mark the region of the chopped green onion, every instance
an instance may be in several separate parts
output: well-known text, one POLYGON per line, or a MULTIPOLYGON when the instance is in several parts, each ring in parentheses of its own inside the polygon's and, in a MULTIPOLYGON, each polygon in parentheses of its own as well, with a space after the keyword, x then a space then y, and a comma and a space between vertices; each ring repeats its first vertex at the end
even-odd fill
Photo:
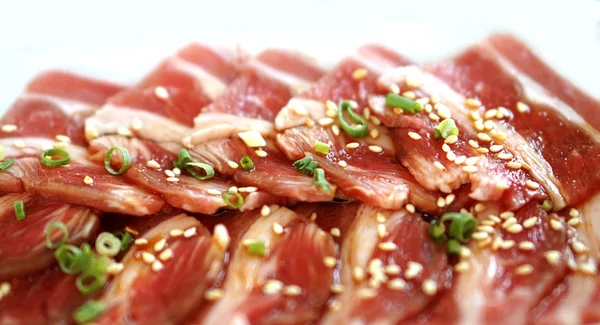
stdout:
POLYGON ((124 230, 120 230, 120 231, 114 233, 115 237, 117 237, 121 242, 121 247, 120 251, 123 252, 127 250, 133 241, 133 239, 132 235, 128 232, 124 230))
POLYGON ((447 221, 451 221, 449 232, 449 237, 454 238, 461 242, 465 244, 469 241, 472 234, 475 230, 476 224, 476 220, 471 214, 467 213, 459 213, 452 212, 443 214, 440 220, 442 224, 447 221))
POLYGON ((24 206, 24 202, 21 200, 14 202, 14 208, 16 219, 19 221, 25 220, 26 216, 24 206))
POLYGON ((401 108, 403 111, 415 114, 421 112, 422 109, 421 104, 405 97, 398 95, 394 93, 388 93, 386 97, 386 105, 388 106, 401 108))
POLYGON ((443 223, 436 220, 434 220, 429 226, 428 231, 429 229, 429 235, 437 242, 435 243, 441 244, 447 241, 447 237, 445 233, 446 232, 446 228, 443 223))
POLYGON ((103 287, 107 280, 107 276, 105 274, 88 272, 86 271, 78 277, 76 281, 76 285, 79 291, 84 294, 89 294, 95 292, 99 289, 103 287))
POLYGON ((15 160, 7 160, 0 163, 0 171, 4 171, 5 170, 14 164, 15 160))
POLYGON ((69 232, 68 234, 68 229, 65 224, 59 221, 56 221, 49 224, 46 230, 46 247, 52 249, 54 249, 58 247, 62 244, 67 242, 68 240, 69 232), (52 232, 57 229, 61 231, 63 234, 62 238, 57 242, 53 242, 51 238, 52 236, 52 232))
POLYGON ((196 162, 189 162, 187 163, 186 164, 186 170, 194 177, 200 180, 206 180, 211 178, 214 177, 215 173, 213 168, 209 165, 204 163, 196 162), (203 174, 195 169, 195 167, 201 168, 204 173, 205 174, 203 174))
POLYGON ((542 209, 547 212, 549 212, 553 209, 553 205, 551 201, 549 200, 544 200, 542 204, 542 209))
POLYGON ((49 167, 54 167, 66 165, 70 163, 71 159, 70 154, 66 151, 62 149, 56 148, 52 148, 46 150, 41 153, 40 157, 42 164, 43 164, 49 167), (54 157, 62 157, 59 159, 53 160, 54 157))
POLYGON ((63 272, 67 274, 72 275, 76 274, 82 271, 83 267, 81 263, 82 250, 74 245, 64 244, 59 246, 54 255, 58 263, 60 268, 63 272))
POLYGON ((327 154, 329 150, 329 145, 325 143, 315 140, 314 145, 314 151, 317 153, 324 154, 322 155, 327 155, 327 154))
POLYGON ((315 168, 317 168, 318 164, 315 160, 314 162, 311 157, 305 157, 303 158, 298 160, 293 163, 293 165, 296 169, 298 171, 304 174, 308 175, 312 175, 314 172, 315 168))
POLYGON ((99 234, 96 240, 95 248, 97 252, 101 255, 108 256, 112 257, 117 255, 121 250, 121 241, 115 236, 111 233, 107 232, 102 232, 104 233, 99 234))
POLYGON ((446 119, 439 123, 434 132, 434 138, 437 139, 443 138, 445 139, 450 136, 452 135, 456 135, 456 137, 459 133, 459 129, 456 126, 455 121, 452 119, 446 119))
POLYGON ((450 239, 447 244, 447 250, 449 254, 457 254, 460 252, 461 246, 461 245, 458 240, 454 239, 450 239))
POLYGON ((238 209, 243 205, 244 201, 243 197, 237 192, 229 191, 230 192, 223 193, 222 197, 225 204, 236 209, 238 209), (235 201, 232 202, 230 198, 232 197, 233 196, 235 197, 235 201))
POLYGON ((247 171, 251 170, 254 168, 254 164, 250 156, 243 156, 240 161, 240 163, 243 169, 247 171))
POLYGON ((105 168, 110 174, 115 175, 123 175, 129 167, 131 162, 129 153, 125 147, 119 146, 112 146, 106 153, 104 161, 105 168), (114 170, 111 165, 111 155, 115 150, 119 150, 122 154, 123 158, 121 168, 117 171, 114 170))
POLYGON ((262 241, 256 240, 252 240, 247 243, 247 249, 249 254, 259 256, 265 256, 266 254, 266 247, 264 242, 262 241))
POLYGON ((322 190, 327 192, 327 191, 331 190, 331 186, 329 182, 325 179, 324 172, 325 171, 321 168, 316 168, 314 172, 314 183, 322 189, 322 190))
POLYGON ((90 274, 97 274, 101 275, 106 273, 106 270, 108 267, 110 260, 108 257, 99 255, 93 254, 91 259, 88 265, 86 266, 85 271, 86 272, 90 274))
POLYGON ((75 310, 73 314, 73 318, 77 324, 85 324, 90 322, 94 320, 104 312, 105 308, 104 304, 98 301, 94 300, 90 300, 76 310, 75 310))
POLYGON ((340 125, 345 132, 351 136, 357 138, 365 138, 368 134, 368 126, 366 121, 358 114, 354 112, 352 105, 349 101, 341 101, 338 106, 338 118, 340 125), (346 122, 343 116, 345 110, 347 110, 350 118, 357 125, 351 125, 346 122))
POLYGON ((181 149, 178 154, 178 160, 174 162, 173 163, 174 167, 176 167, 182 169, 186 167, 188 163, 192 162, 192 159, 189 153, 186 149, 181 149))

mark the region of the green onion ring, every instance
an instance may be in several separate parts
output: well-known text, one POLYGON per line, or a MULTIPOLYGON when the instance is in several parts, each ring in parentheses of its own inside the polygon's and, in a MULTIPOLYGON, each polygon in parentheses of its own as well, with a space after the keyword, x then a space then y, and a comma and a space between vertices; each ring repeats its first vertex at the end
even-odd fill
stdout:
POLYGON ((254 164, 252 159, 248 156, 243 156, 240 161, 240 163, 243 169, 247 171, 251 170, 254 168, 254 164))
POLYGON ((121 247, 121 241, 115 236, 111 233, 107 232, 102 232, 104 233, 99 234, 96 240, 95 244, 95 248, 97 252, 101 255, 108 256, 112 257, 117 255, 120 251, 121 247))
POLYGON ((209 165, 204 163, 196 162, 188 162, 186 165, 186 170, 194 177, 200 180, 206 180, 211 178, 214 177, 215 173, 213 168, 209 165), (204 172, 204 176, 194 168, 195 167, 201 168, 204 172))
POLYGON ((133 241, 133 239, 132 235, 128 232, 124 230, 121 230, 114 233, 114 236, 118 238, 121 242, 121 247, 120 251, 123 252, 127 250, 133 241))
POLYGON ((0 163, 0 171, 3 171, 7 169, 14 164, 15 160, 6 160, 0 163))
POLYGON ((244 201, 243 197, 237 192, 229 191, 230 192, 223 193, 222 197, 225 204, 236 209, 238 209, 243 205, 244 201), (236 198, 235 202, 231 202, 230 197, 231 196, 235 196, 236 198))
POLYGON ((265 256, 266 254, 266 247, 264 241, 254 240, 248 243, 247 248, 249 254, 257 256, 265 256))
POLYGON ((322 155, 327 155, 329 151, 329 145, 326 143, 315 140, 314 145, 314 151, 317 153, 324 154, 322 155))
POLYGON ((62 244, 67 242, 68 240, 69 234, 68 229, 65 224, 59 221, 56 221, 51 223, 47 226, 46 233, 46 247, 52 249, 54 249, 58 247, 62 244), (62 231, 63 235, 61 240, 57 242, 52 242, 51 238, 52 234, 52 232, 57 229, 58 229, 62 231))
POLYGON ((454 239, 450 239, 447 244, 447 250, 449 254, 459 254, 461 247, 461 245, 458 240, 454 239))
POLYGON ((445 233, 446 232, 446 228, 442 222, 435 220, 429 225, 428 229, 430 237, 436 241, 436 243, 440 244, 446 241, 447 241, 447 237, 445 233))
POLYGON ((294 162, 293 165, 296 169, 298 171, 304 174, 308 175, 312 175, 317 167, 318 166, 318 162, 314 161, 311 157, 304 157, 294 162))
POLYGON ((107 280, 107 275, 103 274, 84 272, 77 278, 76 283, 78 290, 82 293, 86 295, 94 292, 103 287, 107 280), (90 283, 89 280, 93 280, 90 283))
POLYGON ((439 123, 439 124, 434 131, 434 137, 436 140, 442 138, 446 139, 448 137, 452 135, 454 135, 458 136, 459 132, 459 129, 457 128, 454 120, 449 118, 450 119, 446 119, 439 123))
POLYGON ((41 153, 40 158, 41 162, 46 166, 51 167, 56 167, 66 165, 70 163, 71 159, 70 154, 66 151, 62 149, 56 148, 51 148, 46 150, 41 153), (61 159, 53 160, 52 157, 56 156, 62 157, 61 159), (51 158, 46 158, 50 156, 51 158))
POLYGON ((544 200, 542 204, 542 209, 547 212, 549 212, 553 209, 553 205, 551 201, 549 200, 544 200))
POLYGON ((314 177, 313 175, 314 183, 318 186, 322 189, 322 190, 327 192, 327 191, 331 190, 331 186, 330 184, 325 178, 324 170, 321 168, 316 168, 314 172, 314 177))
POLYGON ((14 208, 16 219, 19 221, 25 220, 26 216, 24 206, 24 202, 21 200, 14 202, 14 208))
POLYGON ((81 272, 82 268, 80 264, 82 252, 82 250, 76 246, 67 244, 63 244, 56 250, 54 254, 57 261, 61 270, 65 273, 71 275, 81 272))
POLYGON ((178 160, 173 163, 175 167, 182 169, 186 167, 188 163, 192 162, 192 159, 189 153, 186 149, 181 149, 178 154, 178 160))
POLYGON ((94 320, 104 312, 105 308, 104 304, 95 300, 90 300, 76 310, 75 310, 73 314, 73 318, 77 324, 85 324, 90 322, 94 320))
POLYGON ((470 214, 466 213, 446 213, 442 216, 441 221, 442 223, 450 219, 451 223, 449 229, 449 233, 450 237, 456 239, 462 243, 466 243, 469 241, 472 234, 475 230, 476 225, 476 221, 474 217, 470 214))
POLYGON ((106 153, 104 160, 105 169, 112 175, 122 175, 126 172, 129 167, 131 162, 129 153, 125 147, 121 146, 112 146, 106 153), (111 155, 115 150, 119 150, 122 154, 123 158, 123 161, 120 169, 117 171, 114 170, 111 165, 111 155))
POLYGON ((401 108, 404 111, 409 112, 415 114, 421 112, 422 108, 421 109, 421 104, 405 97, 398 95, 394 93, 388 93, 386 97, 386 105, 388 106, 401 108))
POLYGON ((345 132, 349 135, 355 138, 365 138, 368 134, 368 127, 367 123, 359 114, 355 113, 351 103, 348 101, 341 101, 338 106, 338 118, 340 125, 345 132), (358 125, 354 127, 347 123, 344 118, 343 115, 346 110, 348 111, 348 114, 351 120, 358 125))

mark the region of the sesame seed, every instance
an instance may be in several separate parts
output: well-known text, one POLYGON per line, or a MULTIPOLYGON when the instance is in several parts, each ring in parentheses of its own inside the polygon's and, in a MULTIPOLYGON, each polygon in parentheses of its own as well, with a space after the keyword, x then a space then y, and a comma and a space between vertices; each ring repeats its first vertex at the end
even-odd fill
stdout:
POLYGON ((146 166, 147 164, 147 167, 155 169, 160 169, 161 167, 159 163, 157 161, 153 160, 148 160, 146 166))
POLYGON ((522 166, 522 164, 518 162, 512 161, 506 164, 507 167, 513 169, 520 169, 522 166))
POLYGON ((154 255, 148 252, 143 251, 141 257, 142 255, 142 260, 147 264, 149 264, 153 263, 156 259, 154 255))
POLYGON ((485 232, 474 232, 471 237, 477 240, 482 240, 488 238, 489 238, 489 234, 485 232))
POLYGON ((173 251, 169 248, 167 248, 159 254, 159 259, 162 261, 166 261, 170 259, 174 256, 173 251))
POLYGON ((496 153, 502 151, 504 147, 503 145, 491 145, 493 146, 489 146, 491 147, 489 148, 492 153, 496 153))
POLYGON ((238 188, 235 186, 231 186, 228 190, 229 192, 236 193, 238 192, 238 188))
POLYGON ((326 267, 331 268, 335 267, 335 266, 337 262, 335 257, 330 256, 326 256, 325 258, 324 256, 323 262, 326 267))
POLYGON ((401 272, 401 270, 399 266, 395 264, 389 264, 391 265, 387 265, 384 269, 384 272, 389 275, 399 275, 401 272))
POLYGON ((471 256, 472 254, 470 249, 464 246, 463 245, 460 249, 459 254, 462 258, 467 258, 471 256))
POLYGON ((216 239, 217 243, 219 244, 221 248, 225 249, 229 244, 231 239, 228 232, 227 228, 222 224, 219 224, 214 227, 213 236, 213 238, 216 239))
POLYGON ((484 133, 478 133, 477 136, 478 139, 485 142, 489 142, 493 140, 491 138, 488 134, 484 133))
POLYGON ((489 219, 495 223, 500 223, 501 221, 502 220, 498 217, 494 215, 489 215, 488 218, 489 219))
POLYGON ((442 171, 446 170, 445 166, 438 161, 436 161, 433 163, 436 168, 441 171, 442 171))
POLYGON ((433 121, 439 121, 440 119, 440 117, 436 114, 432 112, 433 113, 429 113, 428 117, 433 121))
POLYGON ((552 218, 549 222, 552 229, 556 231, 561 231, 563 228, 563 226, 561 222, 557 220, 553 219, 552 218))
POLYGON ((304 116, 308 113, 306 108, 302 105, 298 104, 295 104, 293 107, 293 112, 298 115, 300 116, 304 116))
POLYGON ((363 269, 359 266, 355 266, 352 270, 353 279, 357 282, 359 282, 363 280, 365 276, 365 273, 363 269))
POLYGON ((172 229, 169 233, 170 236, 173 237, 178 237, 182 235, 183 235, 183 230, 179 229, 172 229))
POLYGON ((447 194, 445 201, 446 201, 446 205, 450 205, 455 199, 457 197, 453 194, 449 194, 448 196, 447 194))
POLYGON ((377 222, 382 223, 383 223, 388 219, 386 219, 385 215, 380 212, 379 212, 376 214, 376 218, 377 222))
POLYGON ((139 238, 134 241, 134 243, 139 246, 140 246, 148 244, 148 240, 144 238, 139 238))
POLYGON ((382 242, 378 244, 378 248, 383 251, 387 251, 387 252, 396 250, 398 248, 396 244, 392 242, 382 242))
POLYGON ((166 178, 166 181, 169 182, 174 183, 179 181, 179 178, 175 177, 170 177, 166 178))
POLYGON ((363 68, 359 68, 355 70, 354 70, 352 74, 353 79, 356 80, 360 80, 365 78, 368 74, 368 70, 367 70, 363 68))
POLYGON ((373 139, 377 139, 379 137, 380 133, 378 129, 375 128, 370 131, 370 135, 373 139))
POLYGON ((504 241, 503 240, 501 237, 495 237, 492 243, 491 248, 493 251, 497 251, 500 248, 504 241))
POLYGON ((436 294, 438 289, 435 281, 431 279, 427 279, 423 281, 422 285, 422 289, 424 293, 430 296, 432 296, 436 294))
POLYGON ((456 157, 456 159, 454 161, 455 164, 460 165, 464 163, 466 161, 467 157, 463 155, 456 157))
POLYGON ((218 190, 214 189, 208 189, 207 192, 208 194, 215 195, 222 195, 222 192, 218 190))
POLYGON ((175 177, 175 173, 172 171, 167 169, 167 170, 164 171, 165 175, 169 177, 175 177))
POLYGON ((520 233, 523 229, 522 225, 518 224, 514 224, 506 229, 507 231, 507 232, 515 234, 518 233, 520 233))
POLYGON ((571 271, 575 272, 579 271, 579 267, 576 263, 576 262, 572 260, 568 260, 567 262, 567 266, 571 271))
POLYGON ((524 220, 522 224, 524 228, 528 229, 533 227, 537 223, 538 217, 532 217, 525 220, 524 220))
POLYGON ((431 103, 433 104, 437 104, 440 100, 439 96, 437 95, 431 95, 430 98, 431 103))
POLYGON ((481 231, 486 232, 489 234, 493 234, 495 231, 494 227, 493 227, 489 225, 482 225, 477 227, 477 230, 481 231))
POLYGON ((458 263, 453 268, 455 272, 461 273, 469 270, 470 266, 470 264, 466 261, 462 261, 458 263))
POLYGON ((418 133, 410 131, 409 133, 408 131, 408 136, 414 140, 420 140, 422 137, 418 133))
POLYGON ((474 110, 476 111, 470 111, 469 114, 469 118, 475 122, 482 119, 478 111, 474 110))
POLYGON ((255 154, 259 157, 263 158, 267 156, 267 152, 261 149, 257 149, 256 151, 255 149, 255 154))
POLYGON ((347 168, 348 165, 346 161, 342 160, 341 159, 338 163, 339 166, 343 168, 347 168))
POLYGON ((487 154, 489 151, 489 149, 485 148, 480 148, 476 149, 477 152, 481 154, 487 154))
POLYGON ((406 86, 413 88, 415 88, 419 87, 421 83, 420 78, 418 75, 407 75, 405 78, 405 82, 406 86))
POLYGON ((381 125, 381 121, 375 116, 371 116, 371 122, 377 126, 381 125))
POLYGON ((118 274, 124 269, 124 265, 121 263, 110 263, 106 269, 106 273, 113 275, 118 274))
POLYGON ((215 301, 221 299, 224 294, 223 290, 216 288, 215 288, 207 290, 204 294, 204 299, 208 300, 209 301, 215 301))
POLYGON ((89 176, 85 176, 83 182, 88 185, 94 184, 93 183, 93 179, 89 176))
POLYGON ((332 101, 331 100, 327 100, 325 103, 326 109, 329 110, 337 111, 337 109, 338 109, 336 104, 332 101))
POLYGON ((359 147, 359 143, 355 142, 350 142, 352 143, 348 143, 346 146, 347 149, 355 149, 359 147))
POLYGON ((394 107, 393 110, 394 113, 398 115, 402 115, 403 114, 403 110, 399 107, 394 107))
POLYGON ((324 117, 324 118, 319 119, 318 123, 322 126, 328 126, 332 124, 333 124, 334 120, 332 118, 328 117, 324 117))
POLYGON ((580 224, 580 219, 578 218, 570 218, 572 219, 568 220, 567 224, 571 226, 576 227, 580 224))
POLYGON ((379 146, 373 145, 372 145, 368 147, 369 150, 376 153, 381 153, 383 150, 383 148, 379 146))
POLYGON ((330 287, 331 292, 335 294, 340 294, 344 292, 344 288, 343 285, 339 284, 332 284, 330 287))
POLYGON ((486 206, 482 203, 477 203, 474 207, 475 212, 479 213, 485 210, 486 208, 486 206))
POLYGON ((587 275, 596 275, 597 273, 597 268, 596 264, 592 261, 587 261, 589 262, 583 263, 578 267, 579 271, 587 275))
POLYGON ((335 237, 339 237, 341 236, 341 232, 339 228, 335 228, 335 227, 330 230, 331 235, 335 237))
POLYGON ((266 282, 262 288, 262 292, 267 295, 271 295, 279 293, 283 288, 284 286, 282 282, 278 280, 274 280, 273 279, 266 281, 266 282))
POLYGON ((530 111, 529 106, 521 102, 517 102, 516 107, 518 112, 519 111, 521 113, 526 113, 530 111))
POLYGON ((484 114, 484 118, 486 119, 490 119, 495 117, 497 113, 497 109, 489 109, 491 110, 487 110, 484 114))
POLYGON ((470 157, 465 160, 465 164, 469 166, 473 166, 477 164, 480 160, 480 157, 476 156, 472 157, 470 157))
POLYGON ((56 148, 63 149, 67 149, 69 147, 69 143, 67 142, 57 142, 53 144, 53 147, 56 148))
POLYGON ((464 166, 463 165, 462 170, 468 173, 474 173, 478 171, 478 170, 477 166, 464 166))
POLYGON ((507 183, 503 181, 497 181, 496 184, 496 188, 500 189, 501 190, 509 189, 507 188, 509 187, 507 183))
POLYGON ((498 131, 492 135, 493 140, 496 142, 501 144, 504 143, 507 138, 507 134, 501 131, 498 131))
POLYGON ((537 183, 533 181, 529 180, 528 179, 525 183, 525 185, 529 188, 534 190, 539 189, 540 185, 537 183))
POLYGON ((482 120, 476 120, 474 123, 474 125, 475 129, 479 131, 483 131, 484 129, 484 122, 483 124, 482 120))
POLYGON ((270 207, 267 205, 263 205, 262 209, 261 207, 261 212, 260 212, 263 217, 265 217, 269 215, 271 211, 270 207))
POLYGON ((1 127, 2 131, 6 133, 11 133, 16 131, 17 130, 17 126, 12 124, 6 124, 1 127))
POLYGON ((235 161, 228 160, 227 163, 229 166, 230 167, 234 169, 237 169, 239 167, 238 163, 234 162, 235 161))
POLYGON ((297 296, 301 294, 302 293, 302 289, 299 286, 295 285, 288 285, 283 288, 283 294, 287 296, 297 296))
POLYGON ((420 263, 416 262, 410 261, 407 264, 407 269, 404 273, 404 277, 409 280, 414 278, 418 276, 422 271, 423 267, 420 263))
POLYGON ((450 151, 449 150, 446 154, 446 158, 450 161, 454 161, 456 158, 456 154, 454 152, 450 151))
POLYGON ((317 213, 313 212, 313 214, 312 212, 309 218, 310 221, 314 222, 317 218, 317 213))
POLYGON ((405 209, 411 213, 415 213, 416 209, 414 205, 412 204, 406 204, 405 207, 405 209))
POLYGON ((513 155, 510 153, 499 153, 498 156, 499 159, 504 160, 509 160, 513 158, 513 155))
POLYGON ((483 248, 490 245, 492 242, 492 238, 488 237, 488 238, 481 240, 477 242, 477 247, 479 248, 483 248))
POLYGON ((525 264, 521 265, 515 269, 515 274, 518 275, 528 275, 532 273, 533 271, 533 266, 529 264, 525 264))
POLYGON ((196 227, 192 227, 187 229, 183 232, 183 236, 186 238, 189 238, 196 235, 197 233, 196 227))
POLYGON ((412 91, 407 91, 402 93, 402 96, 407 98, 413 100, 416 98, 416 94, 412 91))
POLYGON ((481 106, 481 102, 478 100, 474 98, 466 98, 464 102, 465 105, 469 108, 478 108, 481 106))
POLYGON ((424 109, 426 113, 431 113, 433 109, 433 108, 432 104, 426 104, 425 106, 424 104, 424 109))
POLYGON ((168 90, 164 87, 160 86, 156 86, 154 90, 154 94, 157 98, 162 100, 166 100, 169 98, 169 94, 168 90))
POLYGON ((117 129, 117 133, 122 136, 128 137, 132 136, 132 133, 130 129, 125 127, 120 127, 117 129))
POLYGON ((60 142, 71 142, 71 140, 68 136, 64 135, 56 135, 55 139, 60 142))
POLYGON ((130 126, 131 129, 135 131, 138 131, 142 129, 143 127, 143 122, 142 120, 138 118, 134 118, 131 123, 130 126))
POLYGON ((535 246, 533 242, 529 241, 523 241, 519 243, 518 248, 522 250, 529 251, 533 251, 535 248, 535 246))
POLYGON ((485 225, 494 226, 496 223, 492 220, 484 220, 480 222, 480 224, 485 225))
POLYGON ((515 246, 516 242, 512 240, 505 240, 507 241, 503 241, 500 245, 500 248, 504 250, 510 249, 511 248, 515 246))
POLYGON ((334 125, 331 126, 331 129, 334 135, 339 136, 340 134, 340 130, 338 126, 334 124, 334 125))
POLYGON ((574 208, 571 208, 569 211, 569 216, 573 218, 575 218, 579 217, 580 214, 578 210, 574 208))
POLYGON ((582 254, 588 251, 588 248, 581 242, 576 240, 571 243, 571 247, 574 253, 578 254, 582 254))
POLYGON ((363 109, 363 117, 368 120, 369 119, 371 115, 371 113, 370 109, 367 107, 363 109))
POLYGON ((451 150, 451 149, 448 144, 443 144, 442 146, 442 150, 447 153, 448 152, 452 151, 451 150))
POLYGON ((21 140, 17 140, 13 142, 13 146, 19 149, 22 149, 26 147, 25 143, 23 143, 25 142, 21 140))
POLYGON ((468 143, 471 147, 476 149, 479 148, 479 145, 477 141, 473 140, 469 140, 468 143))
POLYGON ((502 227, 502 228, 507 229, 513 225, 517 224, 517 219, 514 217, 509 217, 503 222, 502 227))
POLYGON ((86 128, 85 132, 86 138, 91 139, 89 140, 94 139, 99 137, 99 133, 97 129, 92 127, 88 127, 90 128, 86 128))
POLYGON ((451 144, 455 144, 458 140, 458 136, 454 135, 451 135, 447 137, 444 141, 444 143, 451 144))
POLYGON ((257 187, 249 186, 247 187, 242 187, 238 188, 238 192, 243 193, 253 193, 257 191, 258 189, 257 187))
POLYGON ((165 248, 166 244, 166 239, 163 238, 156 242, 153 247, 154 251, 159 252, 163 250, 165 248))
POLYGON ((373 289, 369 288, 362 288, 358 290, 358 294, 359 298, 364 299, 371 299, 375 297, 377 293, 373 289))
POLYGON ((406 281, 401 278, 396 278, 387 282, 387 288, 389 288, 391 290, 403 290, 407 288, 407 284, 406 281))
POLYGON ((311 128, 315 125, 314 121, 307 117, 304 120, 305 125, 310 128, 311 128))
POLYGON ((489 120, 485 122, 484 123, 484 129, 489 131, 495 128, 496 126, 496 125, 493 121, 489 120))

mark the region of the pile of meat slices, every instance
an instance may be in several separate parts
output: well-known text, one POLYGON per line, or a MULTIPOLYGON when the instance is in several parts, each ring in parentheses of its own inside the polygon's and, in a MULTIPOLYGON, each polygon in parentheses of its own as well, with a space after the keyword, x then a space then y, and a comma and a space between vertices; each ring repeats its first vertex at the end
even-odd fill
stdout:
MULTIPOLYGON (((0 120, 0 161, 14 160, 14 164, 0 172, 0 316, 0 324, 74 324, 73 312, 92 299, 104 306, 95 317, 94 324, 596 324, 600 321, 600 135, 600 103, 555 73, 518 40, 508 35, 494 35, 448 60, 420 66, 383 46, 364 45, 329 70, 296 51, 266 50, 254 56, 192 43, 166 59, 138 83, 129 88, 60 71, 45 72, 33 80, 0 120), (58 269, 53 251, 45 246, 47 225, 58 220, 69 229, 69 244, 93 243, 101 231, 128 230, 136 242, 113 261, 112 274, 101 290, 85 296, 76 289, 75 278, 58 269), (446 213, 459 211, 473 215, 478 223, 470 241, 453 255, 429 236, 429 223, 446 213), (338 103, 348 100, 369 134, 357 139, 340 124, 338 103), (111 175, 103 165, 108 150, 115 146, 123 146, 129 154, 129 166, 123 175, 111 175), (183 148, 194 161, 212 166, 214 177, 202 180, 173 164, 183 148), (67 151, 72 159, 68 165, 50 168, 40 161, 40 151, 54 147, 67 151), (386 105, 386 96, 392 93, 420 104, 422 111, 411 113, 386 105), (325 180, 301 173, 292 163, 306 157, 317 163, 325 180), (446 119, 454 120, 459 136, 436 140, 435 129, 446 119), (13 204, 23 201, 26 218, 18 222, 13 204), (327 154, 315 152, 315 143, 325 143, 327 154), (262 243, 259 255, 248 248, 253 243, 262 243), (243 168, 243 157, 250 157, 252 169, 243 168)), ((108 159, 115 171, 126 162, 116 152, 108 159)))

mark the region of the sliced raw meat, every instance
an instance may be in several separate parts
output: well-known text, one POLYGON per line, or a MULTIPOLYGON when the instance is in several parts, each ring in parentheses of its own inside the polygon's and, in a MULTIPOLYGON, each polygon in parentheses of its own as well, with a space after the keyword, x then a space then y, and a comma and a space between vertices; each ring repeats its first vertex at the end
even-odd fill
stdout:
POLYGON ((600 104, 582 93, 544 65, 533 53, 512 37, 494 36, 489 39, 465 51, 453 59, 438 64, 432 65, 427 68, 463 95, 478 99, 488 111, 494 109, 507 111, 506 124, 498 123, 506 129, 502 137, 507 136, 505 141, 520 153, 518 159, 530 165, 532 176, 547 190, 557 210, 582 202, 600 188, 600 171, 597 167, 600 157, 600 134, 584 121, 577 113, 578 108, 571 106, 581 103, 581 112, 587 116, 592 107, 600 108, 600 104))
POLYGON ((124 269, 114 279, 99 300, 106 305, 106 311, 94 322, 98 324, 127 324, 133 322, 139 324, 179 324, 189 313, 202 304, 204 291, 212 285, 222 269, 227 245, 219 235, 211 237, 207 229, 194 218, 181 214, 172 217, 154 227, 143 236, 148 242, 146 246, 134 245, 123 259, 124 269), (167 241, 164 247, 156 247, 163 238, 167 241), (172 230, 184 232, 174 238, 172 230))
POLYGON ((336 249, 332 239, 317 226, 286 208, 272 205, 269 214, 261 217, 257 212, 249 212, 239 216, 237 220, 254 220, 239 240, 235 241, 223 288, 223 295, 212 308, 197 317, 193 324, 222 324, 226 323, 255 324, 298 324, 317 320, 329 296, 330 286, 333 282, 333 269, 335 265, 336 249), (248 241, 262 241, 266 248, 265 256, 250 255, 248 241))
POLYGON ((511 210, 518 209, 532 199, 542 199, 546 197, 543 189, 537 185, 524 169, 507 168, 506 155, 518 155, 517 149, 510 145, 511 141, 507 140, 505 144, 494 142, 486 141, 486 132, 497 129, 496 123, 503 122, 496 119, 496 113, 491 116, 486 112, 480 111, 478 105, 474 105, 434 76, 414 66, 392 69, 378 80, 381 90, 400 89, 403 95, 414 97, 425 108, 420 113, 414 114, 395 110, 385 105, 385 95, 373 96, 370 100, 370 107, 385 125, 391 128, 398 157, 420 184, 427 189, 450 193, 465 184, 470 184, 470 197, 480 201, 501 201, 511 210), (434 131, 444 119, 452 119, 459 131, 458 137, 434 139, 434 131), (472 119, 479 116, 487 117, 484 124, 484 118, 472 119), (471 112, 464 103, 470 103, 471 112))
POLYGON ((290 160, 297 160, 314 151, 314 141, 320 141, 329 145, 330 149, 326 157, 314 155, 325 172, 326 178, 331 179, 331 183, 338 186, 352 197, 383 208, 399 209, 407 202, 412 189, 414 197, 425 196, 417 198, 419 207, 431 211, 438 207, 430 205, 433 194, 427 193, 401 165, 395 161, 393 144, 385 128, 379 127, 380 120, 371 118, 367 111, 363 112, 369 122, 370 135, 363 140, 355 139, 345 134, 336 121, 328 116, 337 116, 336 101, 349 100, 356 102, 355 108, 360 112, 366 104, 369 94, 375 93, 377 76, 386 68, 407 64, 407 61, 397 56, 390 60, 389 51, 371 46, 359 49, 357 56, 346 59, 308 90, 290 100, 275 119, 276 128, 281 132, 277 137, 278 145, 290 160))
POLYGON ((430 239, 427 228, 428 224, 419 215, 405 211, 391 212, 363 205, 358 209, 356 218, 344 240, 342 256, 341 284, 344 290, 336 299, 322 321, 327 324, 397 324, 420 313, 448 287, 452 278, 444 247, 437 245, 430 239))
POLYGON ((231 176, 241 185, 258 187, 275 195, 301 201, 329 201, 333 196, 335 188, 330 191, 322 191, 314 183, 313 178, 299 173, 288 159, 279 152, 272 142, 274 136, 273 123, 275 116, 291 97, 295 88, 314 82, 323 74, 317 65, 298 54, 280 50, 266 50, 250 62, 249 66, 227 91, 212 104, 206 107, 196 119, 194 133, 184 141, 197 160, 211 164, 220 173, 231 176), (255 131, 266 142, 258 146, 249 146, 238 137, 239 132, 255 131), (254 161, 254 168, 249 171, 241 170, 237 164, 243 156, 248 156, 254 161))
MULTIPOLYGON (((0 197, 0 228, 4 234, 0 250, 0 280, 9 279, 16 276, 24 277, 41 271, 55 263, 54 252, 45 246, 47 224, 58 221, 66 224, 69 234, 69 243, 78 245, 93 237, 99 226, 99 220, 97 215, 88 208, 78 207, 65 204, 48 203, 45 199, 27 194, 6 194, 0 197), (23 201, 25 210, 26 218, 21 221, 16 220, 14 205, 18 201, 23 201)), ((60 237, 57 232, 56 237, 60 237)))
POLYGON ((73 324, 72 313, 85 302, 86 297, 79 292, 76 286, 76 277, 66 275, 57 267, 29 277, 13 279, 7 282, 10 286, 10 292, 0 299, 0 324, 17 325, 73 324))

